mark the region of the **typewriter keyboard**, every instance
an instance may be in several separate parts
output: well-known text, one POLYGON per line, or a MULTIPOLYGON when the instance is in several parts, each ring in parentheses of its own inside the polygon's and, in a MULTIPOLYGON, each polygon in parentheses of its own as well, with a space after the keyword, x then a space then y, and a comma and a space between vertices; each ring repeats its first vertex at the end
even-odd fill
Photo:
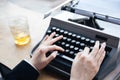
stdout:
MULTIPOLYGON (((49 35, 53 32, 56 32, 56 35, 53 37, 59 37, 57 36, 63 35, 63 38, 59 41, 55 43, 56 45, 60 46, 66 50, 63 52, 59 52, 59 55, 57 55, 72 62, 77 53, 83 50, 86 46, 90 48, 90 52, 92 50, 96 40, 94 40, 90 38, 84 36, 80 34, 77 34, 67 30, 62 29, 58 27, 51 27, 51 28, 47 30, 46 34, 49 35)), ((110 52, 112 48, 108 47, 105 48, 107 49, 105 49, 108 54, 110 52)))

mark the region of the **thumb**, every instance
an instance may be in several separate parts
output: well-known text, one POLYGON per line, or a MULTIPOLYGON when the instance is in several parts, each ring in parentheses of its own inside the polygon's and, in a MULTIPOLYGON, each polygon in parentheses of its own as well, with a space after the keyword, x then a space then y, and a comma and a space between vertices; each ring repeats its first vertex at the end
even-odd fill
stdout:
POLYGON ((55 51, 51 53, 47 58, 47 62, 50 63, 54 58, 55 60, 55 58, 57 55, 58 51, 55 51))

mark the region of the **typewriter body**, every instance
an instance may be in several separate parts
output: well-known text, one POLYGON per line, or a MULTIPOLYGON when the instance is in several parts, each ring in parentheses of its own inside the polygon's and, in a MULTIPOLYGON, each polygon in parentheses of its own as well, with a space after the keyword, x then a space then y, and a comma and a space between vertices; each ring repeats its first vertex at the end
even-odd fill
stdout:
MULTIPOLYGON (((70 73, 72 62, 75 57, 76 53, 83 50, 85 46, 89 46, 89 47, 92 51, 92 47, 94 46, 95 41, 99 40, 102 44, 102 42, 106 42, 107 44, 106 51, 106 55, 103 61, 99 71, 95 77, 94 80, 103 80, 108 74, 114 70, 119 63, 120 61, 120 28, 119 19, 113 18, 109 20, 104 19, 103 15, 94 16, 84 15, 84 13, 80 15, 81 14, 78 14, 71 12, 72 10, 67 8, 68 10, 66 11, 61 11, 61 13, 56 16, 51 18, 51 21, 45 35, 48 35, 52 33, 52 32, 56 32, 55 38, 56 36, 62 35, 64 36, 63 39, 55 43, 55 44, 64 48, 65 49, 65 53, 59 52, 56 58, 46 67, 46 69, 63 76, 63 79, 68 80, 70 76, 70 73), (71 11, 68 11, 69 9, 71 11), (94 27, 97 26, 97 28, 94 27), (92 24, 90 23, 93 22, 92 24), (97 19, 94 19, 95 18, 97 19)), ((41 42, 41 41, 33 48, 32 53, 34 52, 34 51, 38 46, 41 42)), ((85 14, 89 13, 92 14, 89 11, 85 14)), ((93 14, 98 15, 94 13, 93 13, 93 14)), ((50 54, 49 52, 48 55, 50 54)), ((108 19, 108 16, 107 17, 108 19)))

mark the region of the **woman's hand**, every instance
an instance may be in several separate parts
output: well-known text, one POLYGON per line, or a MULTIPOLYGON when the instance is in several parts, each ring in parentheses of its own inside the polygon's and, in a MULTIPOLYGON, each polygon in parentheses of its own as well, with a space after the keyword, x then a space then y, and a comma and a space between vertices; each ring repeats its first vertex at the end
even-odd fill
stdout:
POLYGON ((96 41, 95 45, 92 51, 89 53, 90 49, 87 47, 85 47, 84 51, 78 53, 75 58, 72 65, 71 74, 71 78, 69 79, 74 80, 92 80, 95 76, 99 70, 101 64, 105 56, 105 49, 106 43, 102 43, 100 49, 99 46, 100 45, 99 41, 96 41))

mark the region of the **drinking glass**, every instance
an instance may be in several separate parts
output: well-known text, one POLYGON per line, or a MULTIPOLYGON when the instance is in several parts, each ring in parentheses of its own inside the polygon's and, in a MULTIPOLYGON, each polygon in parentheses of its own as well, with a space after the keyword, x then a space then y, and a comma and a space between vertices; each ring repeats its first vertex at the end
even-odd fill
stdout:
POLYGON ((25 45, 29 43, 31 39, 30 38, 29 28, 27 18, 22 16, 17 16, 15 17, 11 17, 9 20, 9 26, 11 31, 14 38, 15 44, 18 45, 25 45))

